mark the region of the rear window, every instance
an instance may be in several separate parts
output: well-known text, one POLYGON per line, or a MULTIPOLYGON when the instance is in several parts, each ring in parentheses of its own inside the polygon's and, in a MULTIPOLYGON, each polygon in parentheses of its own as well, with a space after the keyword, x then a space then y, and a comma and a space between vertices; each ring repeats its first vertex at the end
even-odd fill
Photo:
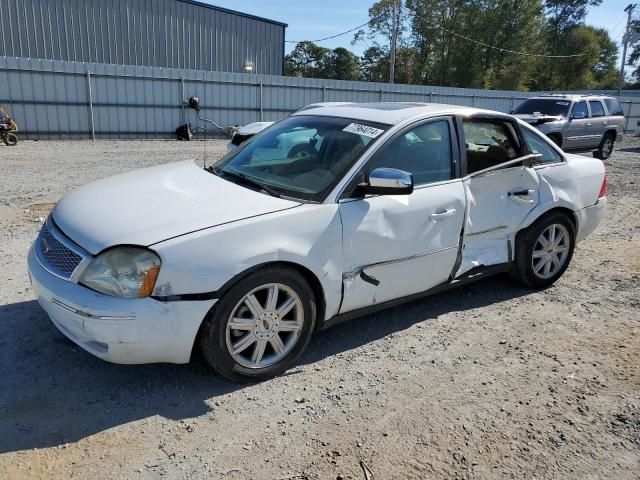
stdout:
POLYGON ((514 110, 514 114, 526 114, 531 115, 536 114, 567 117, 570 102, 562 99, 528 99, 520 105, 514 110))
POLYGON ((605 112, 602 103, 599 101, 589 101, 591 112, 592 117, 600 117, 605 116, 605 112))
POLYGON ((609 115, 610 116, 624 116, 624 114, 623 110, 621 106, 616 99, 604 99, 609 115))

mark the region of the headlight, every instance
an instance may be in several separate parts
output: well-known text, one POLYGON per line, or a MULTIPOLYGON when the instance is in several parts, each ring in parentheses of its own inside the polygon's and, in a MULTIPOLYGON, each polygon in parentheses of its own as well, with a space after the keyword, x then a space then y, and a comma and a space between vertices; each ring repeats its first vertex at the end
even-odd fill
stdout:
POLYGON ((129 298, 147 297, 152 293, 160 269, 161 261, 157 254, 147 249, 134 247, 117 247, 101 254, 92 260, 81 275, 79 282, 92 289, 105 294, 118 297, 129 298))

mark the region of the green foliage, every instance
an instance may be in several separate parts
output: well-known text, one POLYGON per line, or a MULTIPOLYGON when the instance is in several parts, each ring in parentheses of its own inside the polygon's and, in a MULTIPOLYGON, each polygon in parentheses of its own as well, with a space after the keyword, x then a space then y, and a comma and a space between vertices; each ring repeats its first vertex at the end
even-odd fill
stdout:
MULTIPOLYGON (((602 0, 404 0, 397 11, 398 37, 396 56, 396 82, 418 84, 495 89, 538 90, 555 90, 589 88, 615 88, 617 49, 607 31, 584 25, 584 18, 589 7, 600 4, 602 0), (549 58, 544 55, 567 56, 571 58, 549 58)), ((328 50, 308 42, 299 43, 287 59, 287 75, 387 82, 389 73, 389 46, 392 34, 393 0, 378 0, 369 10, 368 30, 355 33, 354 43, 366 40, 369 45, 360 59, 345 49, 328 50)), ((634 65, 640 63, 640 46, 630 54, 634 65)), ((640 82, 640 65, 634 73, 640 82)))
POLYGON ((640 21, 634 20, 631 25, 630 31, 633 32, 632 38, 635 40, 632 46, 630 54, 627 60, 627 65, 632 67, 631 74, 631 81, 624 88, 640 88, 640 41, 636 40, 640 37, 640 21))
POLYGON ((344 48, 329 49, 321 47, 311 42, 302 42, 297 44, 294 50, 285 59, 285 74, 288 76, 295 76, 311 78, 323 78, 345 80, 361 80, 365 79, 362 67, 359 59, 355 54, 344 48))

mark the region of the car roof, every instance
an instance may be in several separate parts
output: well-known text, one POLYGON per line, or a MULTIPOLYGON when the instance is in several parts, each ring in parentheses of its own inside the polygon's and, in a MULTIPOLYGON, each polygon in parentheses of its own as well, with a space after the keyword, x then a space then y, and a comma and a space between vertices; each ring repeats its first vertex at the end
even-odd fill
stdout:
POLYGON ((463 106, 432 103, 400 102, 374 102, 372 103, 350 103, 328 106, 321 106, 308 110, 300 111, 293 114, 295 116, 302 115, 325 116, 348 118, 390 125, 394 125, 412 117, 425 117, 443 114, 471 114, 485 112, 494 115, 502 115, 497 112, 491 112, 463 106))
POLYGON ((537 99, 545 99, 554 100, 561 99, 572 100, 605 99, 611 99, 615 98, 608 95, 600 94, 545 94, 541 95, 537 95, 529 98, 526 100, 537 99))

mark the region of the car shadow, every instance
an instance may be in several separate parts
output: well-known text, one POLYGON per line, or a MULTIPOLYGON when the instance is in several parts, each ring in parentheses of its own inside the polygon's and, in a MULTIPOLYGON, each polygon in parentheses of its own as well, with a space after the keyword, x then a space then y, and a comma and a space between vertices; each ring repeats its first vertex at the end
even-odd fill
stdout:
MULTIPOLYGON (((131 366, 110 364, 88 354, 67 339, 54 328, 35 300, 0 306, 0 453, 36 448, 50 447, 76 441, 107 429, 156 415, 175 420, 197 417, 212 411, 217 397, 243 388, 247 385, 234 383, 214 374, 202 361, 197 360, 187 365, 160 364, 131 366)), ((312 364, 332 355, 350 350, 407 328, 416 323, 434 319, 443 314, 477 308, 528 294, 530 290, 514 284, 504 277, 500 276, 484 281, 359 318, 319 332, 297 365, 312 364)))
POLYGON ((640 147, 624 147, 622 148, 617 148, 616 150, 621 152, 634 153, 640 153, 640 147))

